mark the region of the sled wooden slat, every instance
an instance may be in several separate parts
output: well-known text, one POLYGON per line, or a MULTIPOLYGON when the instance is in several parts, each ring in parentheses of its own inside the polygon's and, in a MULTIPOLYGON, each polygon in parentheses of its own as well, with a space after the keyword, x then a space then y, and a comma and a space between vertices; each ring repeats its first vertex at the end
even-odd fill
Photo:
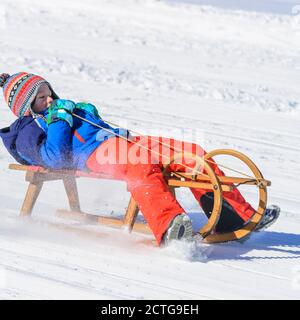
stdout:
POLYGON ((30 215, 32 211, 38 197, 42 188, 43 184, 44 183, 29 183, 29 185, 25 196, 25 200, 23 202, 20 213, 21 216, 26 216, 30 215))
MULTIPOLYGON (((198 188, 212 190, 218 187, 209 183, 203 183, 195 181, 182 181, 173 179, 169 179, 168 181, 168 185, 170 186, 181 187, 198 188)), ((222 191, 232 191, 233 187, 234 186, 226 185, 221 185, 222 191)))
POLYGON ((62 176, 74 176, 77 178, 81 177, 85 177, 99 179, 109 179, 109 177, 104 174, 100 174, 92 172, 87 172, 76 170, 66 170, 68 169, 60 170, 53 170, 37 166, 33 166, 16 164, 15 163, 13 164, 9 164, 9 169, 21 171, 25 171, 38 173, 43 174, 49 174, 48 178, 53 177, 53 180, 56 180, 61 179, 62 176))
POLYGON ((67 176, 62 178, 67 195, 69 203, 70 209, 73 211, 81 211, 80 208, 79 199, 76 181, 75 177, 71 176, 67 176))
POLYGON ((136 201, 131 197, 129 202, 125 216, 123 222, 125 224, 123 225, 127 227, 129 231, 131 231, 133 227, 137 216, 139 211, 136 201))
MULTIPOLYGON (((271 181, 263 179, 256 180, 253 176, 252 180, 249 176, 249 178, 245 178, 226 176, 219 176, 219 180, 221 183, 228 184, 238 184, 255 185, 259 183, 264 186, 271 186, 271 181)), ((209 176, 202 174, 204 175, 197 175, 193 181, 210 181, 210 180, 209 176)), ((181 172, 177 175, 176 173, 172 174, 180 178, 181 177, 188 178, 186 179, 191 179, 192 174, 182 173, 181 172)))
POLYGON ((61 218, 68 218, 73 219, 80 222, 86 223, 90 223, 92 224, 97 223, 97 220, 98 216, 96 215, 90 214, 80 211, 75 211, 63 209, 57 209, 56 212, 56 216, 60 217, 61 218))
MULTIPOLYGON (((121 227, 126 229, 130 232, 131 230, 127 228, 127 226, 122 222, 124 221, 112 218, 109 218, 101 216, 98 217, 98 222, 99 224, 103 224, 109 226, 121 227)), ((135 222, 132 228, 133 231, 136 231, 144 233, 151 233, 151 232, 147 224, 139 223, 135 222)))
MULTIPOLYGON (((87 213, 82 212, 65 210, 61 209, 56 210, 56 215, 59 217, 66 218, 70 218, 78 221, 91 223, 104 225, 112 227, 120 228, 122 227, 127 230, 130 231, 127 227, 122 220, 116 218, 112 218, 104 216, 95 215, 87 213)), ((135 223, 132 228, 133 231, 136 231, 148 234, 152 232, 151 231, 148 226, 148 224, 135 222, 135 223)))

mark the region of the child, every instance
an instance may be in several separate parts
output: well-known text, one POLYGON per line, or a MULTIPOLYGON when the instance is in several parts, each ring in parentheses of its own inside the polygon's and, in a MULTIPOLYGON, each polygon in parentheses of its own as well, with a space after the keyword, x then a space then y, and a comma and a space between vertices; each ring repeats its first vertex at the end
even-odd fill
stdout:
MULTIPOLYGON (((192 235, 192 223, 168 187, 164 179, 162 171, 163 154, 171 155, 175 153, 172 147, 178 141, 170 140, 169 147, 164 145, 160 148, 161 157, 156 157, 156 161, 136 161, 133 155, 141 155, 141 150, 136 150, 137 142, 142 142, 144 137, 131 137, 126 129, 111 127, 101 119, 95 106, 89 103, 74 103, 73 101, 60 99, 48 82, 40 76, 23 72, 11 76, 7 74, 0 74, 0 86, 3 90, 5 100, 11 110, 18 118, 10 127, 1 129, 0 134, 6 148, 16 161, 22 164, 42 166, 54 169, 70 169, 87 170, 100 173, 111 179, 125 180, 132 196, 136 201, 159 245, 165 245, 175 239, 190 239, 192 235)), ((223 193, 224 199, 220 218, 216 228, 216 232, 225 232, 239 229, 254 214, 254 209, 244 199, 236 188, 232 191, 223 193)), ((193 194, 202 207, 209 218, 213 205, 213 193, 200 189, 191 189, 193 194)), ((187 144, 201 156, 206 152, 195 144, 187 144)), ((179 164, 172 164, 173 168, 185 171, 186 167, 179 164)), ((224 175, 217 166, 213 164, 213 169, 220 175, 224 175)))

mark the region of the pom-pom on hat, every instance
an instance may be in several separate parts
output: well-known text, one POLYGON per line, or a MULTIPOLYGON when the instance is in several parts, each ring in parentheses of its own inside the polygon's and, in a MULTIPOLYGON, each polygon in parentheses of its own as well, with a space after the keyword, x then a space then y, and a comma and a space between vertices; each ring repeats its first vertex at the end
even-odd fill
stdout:
POLYGON ((48 85, 52 93, 52 98, 57 99, 59 98, 52 88, 50 84, 43 78, 37 75, 31 74, 24 72, 20 72, 11 76, 8 74, 4 73, 0 75, 0 87, 3 87, 4 98, 9 107, 12 111, 17 117, 26 116, 30 115, 31 109, 31 105, 35 98, 41 85, 45 83, 48 85))

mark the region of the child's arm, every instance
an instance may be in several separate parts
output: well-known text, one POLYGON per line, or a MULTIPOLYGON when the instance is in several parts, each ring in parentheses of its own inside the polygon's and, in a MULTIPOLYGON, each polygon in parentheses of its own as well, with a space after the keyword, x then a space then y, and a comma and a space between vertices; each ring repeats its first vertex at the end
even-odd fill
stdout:
POLYGON ((49 113, 47 119, 48 129, 47 136, 44 142, 41 146, 40 153, 44 163, 48 167, 55 169, 69 168, 72 162, 71 143, 71 132, 73 124, 73 120, 72 113, 75 107, 74 102, 68 100, 64 100, 60 99, 54 101, 49 109, 49 113))
POLYGON ((113 128, 102 119, 97 109, 93 104, 84 102, 80 102, 76 104, 76 109, 83 110, 91 114, 99 120, 100 120, 100 125, 103 130, 99 131, 96 138, 99 142, 99 140, 105 140, 113 136, 121 136, 127 139, 131 139, 132 137, 130 133, 127 129, 121 128, 113 128), (106 130, 104 129, 108 129, 108 131, 106 130))

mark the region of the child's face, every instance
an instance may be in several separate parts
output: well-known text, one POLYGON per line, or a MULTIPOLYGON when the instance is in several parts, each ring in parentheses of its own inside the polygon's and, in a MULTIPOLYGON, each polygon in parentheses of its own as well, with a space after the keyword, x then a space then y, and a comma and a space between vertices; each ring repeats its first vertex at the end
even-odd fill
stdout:
POLYGON ((53 100, 52 96, 51 98, 52 93, 48 85, 46 84, 42 84, 38 91, 38 92, 31 108, 34 112, 39 113, 43 112, 45 110, 49 107, 53 100))

